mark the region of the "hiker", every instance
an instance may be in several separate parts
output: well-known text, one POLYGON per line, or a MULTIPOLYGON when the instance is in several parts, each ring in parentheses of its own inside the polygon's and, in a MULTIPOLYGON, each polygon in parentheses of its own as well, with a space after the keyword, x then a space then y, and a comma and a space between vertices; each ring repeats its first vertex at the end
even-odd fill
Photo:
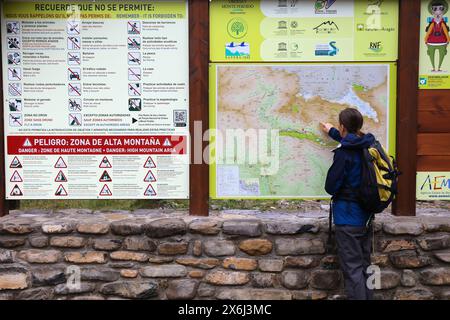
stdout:
POLYGON ((347 298, 351 300, 371 300, 373 293, 367 286, 368 275, 367 270, 371 263, 370 259, 371 249, 371 214, 363 210, 353 194, 355 189, 359 188, 361 181, 362 155, 362 149, 367 148, 375 141, 375 137, 370 133, 366 134, 362 133, 363 117, 357 109, 348 108, 339 113, 339 125, 338 130, 328 123, 321 123, 322 130, 340 144, 334 151, 334 158, 333 163, 328 172, 325 187, 326 192, 332 195, 332 217, 335 227, 335 235, 340 265, 343 273, 347 298))

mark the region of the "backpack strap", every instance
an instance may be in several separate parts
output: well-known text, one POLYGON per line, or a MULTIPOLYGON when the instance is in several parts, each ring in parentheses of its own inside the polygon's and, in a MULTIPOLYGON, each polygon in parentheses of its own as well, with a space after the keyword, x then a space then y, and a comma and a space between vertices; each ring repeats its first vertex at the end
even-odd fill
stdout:
POLYGON ((334 196, 330 199, 329 210, 329 226, 327 243, 326 248, 326 252, 328 253, 332 253, 333 247, 332 225, 333 219, 333 208, 334 196))

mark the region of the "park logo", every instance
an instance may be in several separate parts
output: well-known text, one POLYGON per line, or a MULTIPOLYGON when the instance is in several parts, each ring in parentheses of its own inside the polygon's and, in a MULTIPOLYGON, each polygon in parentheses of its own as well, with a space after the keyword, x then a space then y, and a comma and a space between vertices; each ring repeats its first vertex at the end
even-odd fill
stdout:
POLYGON ((332 41, 326 44, 317 44, 316 47, 315 52, 315 56, 335 56, 338 54, 339 50, 336 46, 336 41, 332 41))
POLYGON ((370 42, 369 49, 370 50, 376 53, 381 53, 383 50, 382 42, 380 41, 376 41, 378 42, 370 42))
POLYGON ((450 177, 447 172, 434 172, 430 173, 426 172, 419 172, 417 176, 417 197, 421 200, 445 200, 450 199, 450 177))
POLYGON ((420 190, 423 191, 421 190, 437 191, 446 190, 450 191, 450 177, 443 175, 437 176, 428 174, 421 184, 420 190))
POLYGON ((228 22, 227 29, 228 33, 232 38, 236 39, 240 39, 244 37, 247 33, 248 31, 248 27, 246 21, 240 18, 233 18, 228 22))
POLYGON ((227 43, 225 46, 225 55, 226 59, 249 59, 250 57, 250 47, 249 43, 245 42, 238 43, 232 42, 231 43, 227 43))
POLYGON ((328 20, 323 22, 317 26, 312 29, 317 33, 315 34, 336 34, 339 29, 338 25, 333 21, 328 20))
POLYGON ((314 6, 316 15, 317 14, 337 14, 337 10, 335 9, 330 9, 336 1, 337 0, 316 0, 314 6))

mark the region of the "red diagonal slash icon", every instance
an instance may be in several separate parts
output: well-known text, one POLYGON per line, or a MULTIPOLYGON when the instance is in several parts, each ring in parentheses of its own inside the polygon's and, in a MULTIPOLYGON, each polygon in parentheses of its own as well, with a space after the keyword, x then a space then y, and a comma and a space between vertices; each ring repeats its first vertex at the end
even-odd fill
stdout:
POLYGON ((141 80, 141 75, 136 73, 130 68, 129 67, 129 71, 133 77, 134 76, 135 76, 137 80, 141 80))
POLYGON ((127 54, 129 55, 129 59, 130 61, 135 62, 138 64, 140 64, 140 59, 136 58, 138 57, 132 56, 134 55, 130 52, 127 54))
POLYGON ((73 55, 70 53, 68 53, 71 58, 78 64, 80 64, 80 60, 77 56, 73 55))
POLYGON ((18 95, 22 95, 21 94, 12 84, 9 84, 9 88, 16 92, 18 95))
POLYGON ((72 42, 74 46, 78 49, 80 49, 80 46, 72 39, 74 38, 69 37, 68 40, 72 42))
POLYGON ((80 121, 79 120, 76 116, 74 116, 71 114, 69 114, 70 119, 74 121, 71 122, 78 124, 76 125, 81 125, 80 121))
POLYGON ((129 21, 128 24, 129 25, 131 26, 133 32, 137 34, 140 34, 139 30, 135 27, 137 26, 132 25, 129 21))
POLYGON ((69 87, 79 95, 81 96, 81 94, 75 87, 70 84, 69 83, 69 87))
POLYGON ((11 72, 11 73, 13 77, 19 79, 17 80, 21 80, 21 78, 15 69, 8 68, 9 72, 11 72))
POLYGON ((70 29, 73 30, 78 34, 80 34, 79 29, 78 31, 77 26, 72 25, 69 21, 68 25, 72 28, 70 29))
POLYGON ((140 92, 136 90, 137 89, 132 86, 134 85, 129 85, 130 90, 134 91, 137 95, 140 95, 140 92))
POLYGON ((69 72, 74 75, 77 80, 80 80, 80 75, 77 73, 73 71, 69 68, 68 67, 69 72))
POLYGON ((136 48, 139 49, 140 49, 139 45, 136 44, 134 40, 132 40, 129 36, 128 39, 131 45, 136 48))

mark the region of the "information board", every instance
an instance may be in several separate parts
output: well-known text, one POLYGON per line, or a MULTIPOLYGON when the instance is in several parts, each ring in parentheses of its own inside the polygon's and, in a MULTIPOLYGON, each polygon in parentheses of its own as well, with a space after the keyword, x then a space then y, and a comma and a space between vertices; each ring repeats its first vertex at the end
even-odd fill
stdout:
POLYGON ((419 89, 450 89, 450 58, 448 55, 448 45, 450 41, 449 30, 449 2, 446 0, 422 0, 421 5, 421 23, 420 28, 421 32, 420 39, 419 84, 419 89))
POLYGON ((111 1, 5 2, 2 7, 2 47, 7 199, 133 199, 188 198, 189 146, 188 106, 189 102, 188 11, 186 0, 172 1, 111 1))
POLYGON ((372 132, 391 155, 395 155, 396 91, 396 63, 274 64, 235 64, 210 64, 210 117, 211 135, 214 142, 211 149, 210 182, 212 198, 267 198, 328 198, 324 188, 326 174, 332 162, 332 150, 339 145, 320 130, 319 122, 329 122, 337 126, 339 112, 347 107, 357 108, 364 117, 363 132, 372 132))
POLYGON ((210 37, 211 47, 210 54, 212 62, 250 61, 293 61, 297 62, 310 61, 396 61, 398 49, 398 33, 399 9, 397 0, 385 0, 381 1, 367 0, 304 0, 300 1, 250 0, 235 1, 231 0, 212 0, 210 7, 210 37))

